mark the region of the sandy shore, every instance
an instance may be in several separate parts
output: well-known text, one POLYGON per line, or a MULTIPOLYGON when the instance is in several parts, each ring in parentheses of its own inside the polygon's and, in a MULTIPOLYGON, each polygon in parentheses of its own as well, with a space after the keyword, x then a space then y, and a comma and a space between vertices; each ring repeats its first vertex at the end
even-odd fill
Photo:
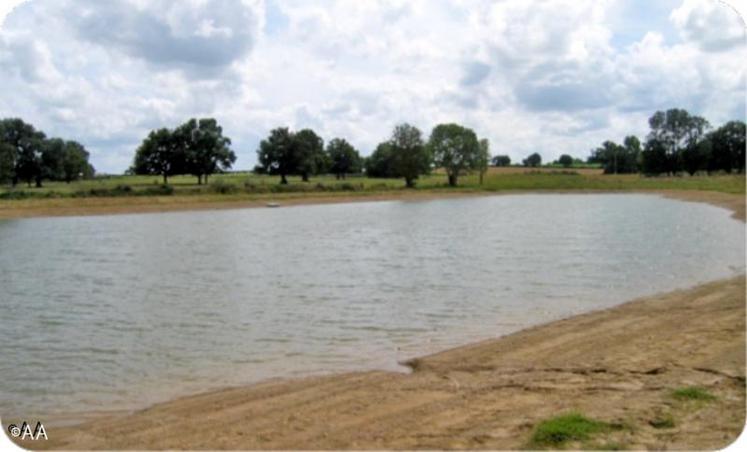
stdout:
POLYGON ((490 196, 547 193, 593 194, 608 193, 651 193, 682 200, 710 203, 733 210, 735 218, 745 219, 745 196, 740 195, 716 192, 685 190, 615 191, 576 190, 562 191, 555 190, 533 191, 522 191, 516 190, 496 192, 480 191, 422 190, 421 191, 393 190, 384 192, 332 193, 296 193, 250 197, 226 195, 158 196, 147 197, 81 198, 66 198, 39 200, 21 200, 0 202, 0 219, 66 216, 103 215, 144 213, 255 208, 265 208, 270 201, 281 206, 397 200, 422 200, 465 197, 470 196, 490 196))
MULTIPOLYGON (((511 335, 442 352, 412 361, 413 373, 361 372, 266 383, 211 392, 181 398, 129 414, 100 417, 73 427, 48 427, 49 442, 33 444, 33 448, 94 449, 206 449, 333 449, 428 448, 513 449, 527 446, 534 427, 543 420, 574 410, 596 419, 622 425, 622 429, 599 435, 582 447, 706 449, 722 448, 735 440, 745 424, 745 276, 741 276, 688 289, 635 300, 622 305, 523 330, 511 335), (699 385, 718 398, 709 402, 680 401, 671 396, 674 389, 699 385), (673 427, 656 428, 651 424, 660 419, 672 419, 673 427)), ((734 210, 734 217, 744 219, 744 197, 706 192, 665 192, 666 196, 714 204, 734 210)))

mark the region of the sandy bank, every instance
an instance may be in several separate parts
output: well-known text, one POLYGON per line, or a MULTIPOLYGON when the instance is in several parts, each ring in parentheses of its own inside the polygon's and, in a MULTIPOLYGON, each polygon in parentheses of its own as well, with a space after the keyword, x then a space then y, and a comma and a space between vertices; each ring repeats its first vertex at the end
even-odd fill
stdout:
POLYGON ((457 348, 413 361, 411 374, 364 372, 267 383, 218 391, 173 400, 129 415, 97 419, 76 427, 48 428, 50 441, 33 447, 89 449, 106 448, 203 448, 319 449, 338 448, 473 448, 510 449, 524 446, 537 422, 570 410, 578 410, 589 416, 625 425, 625 429, 601 436, 596 444, 613 443, 631 448, 721 448, 736 438, 745 422, 745 283, 744 276, 634 301, 623 305, 539 326, 498 339, 457 348), (699 385, 718 397, 715 401, 696 404, 674 400, 672 389, 699 385), (664 416, 674 419, 674 428, 656 429, 649 423, 664 416))
POLYGON ((510 195, 533 193, 569 193, 573 194, 628 193, 650 193, 678 199, 709 203, 733 210, 735 218, 745 219, 745 196, 718 192, 682 190, 619 191, 610 192, 589 190, 576 190, 560 191, 556 190, 526 191, 515 190, 495 192, 489 191, 409 190, 393 190, 384 192, 332 193, 296 193, 254 196, 219 195, 165 196, 137 197, 36 199, 0 202, 0 219, 64 216, 77 216, 209 210, 255 208, 264 207, 270 202, 277 203, 281 206, 397 200, 424 200, 473 196, 510 195))

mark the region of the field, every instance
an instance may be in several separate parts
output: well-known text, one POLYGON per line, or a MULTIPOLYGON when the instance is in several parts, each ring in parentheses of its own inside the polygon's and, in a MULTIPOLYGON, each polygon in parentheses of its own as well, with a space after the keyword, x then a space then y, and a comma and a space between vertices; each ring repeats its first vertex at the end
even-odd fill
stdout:
POLYGON ((19 186, 14 189, 4 187, 0 189, 0 218, 97 213, 118 213, 132 211, 180 210, 198 208, 217 208, 235 206, 239 203, 253 203, 259 205, 271 201, 294 203, 307 201, 320 202, 343 200, 447 196, 452 195, 497 192, 550 191, 697 191, 745 194, 745 179, 743 174, 710 176, 646 177, 638 174, 622 175, 605 175, 597 168, 538 168, 508 167, 504 168, 490 168, 481 185, 477 175, 460 176, 458 187, 449 187, 445 175, 439 171, 420 178, 415 189, 405 189, 403 179, 378 179, 354 176, 341 181, 330 175, 312 177, 309 182, 302 182, 299 177, 289 177, 289 185, 279 185, 279 177, 240 172, 213 175, 208 184, 198 185, 194 176, 176 176, 169 178, 169 186, 163 186, 159 176, 106 176, 67 184, 63 182, 45 182, 42 188, 19 186))

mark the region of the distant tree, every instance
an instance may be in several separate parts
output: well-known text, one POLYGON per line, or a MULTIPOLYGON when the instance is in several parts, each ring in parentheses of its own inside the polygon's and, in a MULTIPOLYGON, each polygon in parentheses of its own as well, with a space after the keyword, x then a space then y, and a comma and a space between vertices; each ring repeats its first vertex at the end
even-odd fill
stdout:
POLYGON ((0 141, 0 184, 4 184, 9 182, 12 180, 14 172, 14 151, 13 147, 6 143, 0 141))
POLYGON ((365 172, 368 177, 377 178, 389 178, 398 177, 394 170, 393 157, 393 149, 390 142, 384 142, 379 144, 373 153, 365 161, 365 172))
POLYGON ((185 157, 178 139, 172 133, 169 129, 165 128, 151 131, 141 144, 136 151, 132 169, 135 174, 157 174, 162 176, 164 184, 167 184, 169 176, 182 173, 185 168, 185 157))
POLYGON ((293 135, 287 127, 273 129, 267 139, 261 141, 257 151, 259 164, 263 169, 266 174, 280 175, 281 179, 281 184, 287 184, 287 176, 295 173, 297 166, 297 159, 295 155, 295 146, 293 135))
POLYGON ((334 138, 328 144, 326 150, 327 157, 330 163, 330 171, 335 175, 337 179, 345 179, 347 174, 360 172, 361 166, 361 159, 358 151, 344 139, 338 138, 334 138))
POLYGON ((588 160, 589 163, 598 163, 603 166, 605 174, 613 174, 634 173, 638 171, 640 151, 640 141, 634 136, 627 136, 624 141, 625 145, 621 145, 609 140, 604 142, 601 147, 594 150, 588 160))
POLYGON ((708 169, 708 164, 711 159, 712 149, 711 143, 708 139, 704 139, 693 145, 689 146, 682 150, 681 155, 682 167, 686 172, 692 176, 699 171, 708 169))
POLYGON ((666 172, 670 167, 667 151, 663 143, 657 140, 648 140, 645 145, 644 149, 641 154, 642 158, 642 173, 649 175, 657 175, 663 172, 666 172))
POLYGON ((475 132, 471 129, 455 124, 438 124, 432 131, 427 145, 436 166, 444 169, 448 177, 449 186, 456 186, 459 175, 467 171, 478 169, 480 147, 475 132))
POLYGON ((39 179, 44 178, 51 180, 64 180, 63 163, 65 152, 65 141, 59 138, 53 138, 51 139, 45 140, 42 150, 41 157, 41 170, 37 176, 39 179))
POLYGON ((203 118, 198 120, 193 118, 176 128, 173 133, 176 144, 184 159, 184 171, 198 177, 198 184, 202 184, 203 178, 206 184, 211 174, 228 170, 236 160, 236 154, 230 149, 231 139, 223 136, 222 129, 214 118, 203 118))
POLYGON ((65 141, 64 150, 61 163, 61 179, 68 183, 74 180, 81 178, 87 179, 92 177, 95 171, 93 167, 89 162, 89 154, 81 144, 75 141, 65 141))
POLYGON ((707 138, 711 145, 711 158, 708 165, 708 171, 723 171, 730 173, 733 171, 744 172, 745 166, 745 135, 746 131, 745 122, 741 121, 730 121, 717 129, 709 133, 707 138))
POLYGON ((429 152, 423 141, 421 131, 417 128, 407 123, 403 123, 396 126, 391 137, 390 142, 392 149, 392 164, 394 172, 397 176, 405 179, 406 187, 413 188, 418 177, 423 174, 427 174, 430 171, 431 159, 429 152))
POLYGON ((559 157, 558 162, 561 165, 566 168, 570 168, 573 164, 574 160, 571 156, 567 154, 564 154, 559 157))
POLYGON ((675 174, 682 169, 682 152, 689 147, 693 151, 704 137, 705 131, 710 127, 709 123, 702 117, 691 115, 684 109, 671 109, 664 112, 658 111, 648 120, 651 130, 647 138, 647 149, 663 149, 666 157, 665 161, 661 162, 664 166, 660 168, 647 167, 648 171, 659 173, 675 174))
POLYGON ((507 155, 496 155, 492 160, 492 164, 497 167, 503 167, 508 166, 511 164, 511 160, 509 156, 507 155))
POLYGON ((482 185, 485 173, 487 172, 490 160, 489 140, 485 138, 479 141, 479 152, 477 166, 479 174, 479 184, 482 185))
POLYGON ((533 153, 525 159, 523 161, 523 165, 527 167, 537 167, 541 165, 542 161, 541 155, 537 153, 533 153))
POLYGON ((304 182, 308 182, 310 174, 318 174, 324 169, 325 165, 324 145, 323 139, 310 129, 303 129, 293 134, 293 153, 296 160, 296 172, 301 175, 304 182))
POLYGON ((14 187, 19 181, 26 181, 30 187, 32 181, 36 181, 40 187, 41 181, 40 175, 42 171, 42 153, 46 137, 43 132, 38 131, 31 125, 18 118, 9 118, 0 121, 0 142, 4 143, 12 149, 13 171, 12 169, 11 181, 14 187))

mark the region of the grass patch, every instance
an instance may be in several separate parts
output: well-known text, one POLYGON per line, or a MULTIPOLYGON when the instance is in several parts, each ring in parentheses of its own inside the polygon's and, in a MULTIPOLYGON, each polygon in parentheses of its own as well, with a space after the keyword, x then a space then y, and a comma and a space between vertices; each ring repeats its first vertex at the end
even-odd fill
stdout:
POLYGON ((669 415, 665 415, 667 416, 662 416, 655 419, 649 421, 649 425, 656 429, 667 429, 674 428, 675 424, 673 418, 669 415))
POLYGON ((674 390, 671 395, 676 399, 686 401, 711 401, 716 399, 716 397, 703 388, 699 387, 691 386, 693 387, 687 387, 679 388, 674 390))
POLYGON ((573 412, 543 421, 536 426, 532 436, 530 445, 534 447, 550 447, 557 448, 562 446, 571 441, 585 441, 591 438, 594 434, 606 432, 620 428, 611 424, 587 418, 580 413, 573 412))

